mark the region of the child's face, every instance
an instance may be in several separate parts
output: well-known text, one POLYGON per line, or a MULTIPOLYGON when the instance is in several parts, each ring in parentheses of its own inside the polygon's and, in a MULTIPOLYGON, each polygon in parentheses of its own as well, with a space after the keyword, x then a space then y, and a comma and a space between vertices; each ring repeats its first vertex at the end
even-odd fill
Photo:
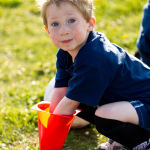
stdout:
POLYGON ((48 32, 51 39, 54 44, 58 47, 66 51, 77 51, 84 45, 86 41, 90 31, 92 31, 94 26, 89 22, 86 21, 80 11, 75 7, 69 3, 65 2, 62 2, 59 7, 54 4, 48 6, 46 13, 47 20, 48 26, 48 32))

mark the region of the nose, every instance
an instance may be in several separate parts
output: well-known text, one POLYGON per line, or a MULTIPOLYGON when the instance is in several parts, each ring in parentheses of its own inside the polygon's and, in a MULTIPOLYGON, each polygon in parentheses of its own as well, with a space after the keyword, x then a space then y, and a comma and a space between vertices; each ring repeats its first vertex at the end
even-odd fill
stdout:
POLYGON ((66 24, 65 24, 61 25, 61 26, 59 30, 61 36, 68 35, 69 33, 69 29, 66 24))

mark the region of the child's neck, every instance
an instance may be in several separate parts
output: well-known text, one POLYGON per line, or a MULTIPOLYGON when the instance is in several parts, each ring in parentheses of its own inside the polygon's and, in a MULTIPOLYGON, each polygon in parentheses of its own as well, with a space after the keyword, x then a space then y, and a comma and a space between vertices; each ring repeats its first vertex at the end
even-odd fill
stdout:
POLYGON ((89 34, 88 34, 84 42, 80 45, 74 50, 71 50, 67 52, 72 56, 72 60, 74 64, 74 62, 75 58, 82 47, 86 44, 89 34))
POLYGON ((74 64, 75 57, 77 56, 77 55, 80 49, 76 50, 68 51, 68 53, 72 56, 72 60, 74 64))

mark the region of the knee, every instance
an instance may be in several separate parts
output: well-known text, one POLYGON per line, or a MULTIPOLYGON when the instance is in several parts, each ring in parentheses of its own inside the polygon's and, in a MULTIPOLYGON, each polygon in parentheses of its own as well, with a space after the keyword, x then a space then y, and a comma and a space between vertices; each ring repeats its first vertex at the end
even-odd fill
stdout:
POLYGON ((89 123, 89 122, 77 116, 76 116, 73 122, 72 123, 71 128, 82 128, 90 124, 89 123))
POLYGON ((100 108, 99 106, 95 112, 95 115, 99 117, 106 118, 110 118, 111 116, 110 117, 111 113, 111 110, 107 108, 104 106, 100 106, 100 108))
POLYGON ((46 88, 44 95, 44 101, 50 101, 50 98, 52 94, 53 88, 54 90, 55 78, 54 78, 51 80, 50 81, 47 87, 46 88))

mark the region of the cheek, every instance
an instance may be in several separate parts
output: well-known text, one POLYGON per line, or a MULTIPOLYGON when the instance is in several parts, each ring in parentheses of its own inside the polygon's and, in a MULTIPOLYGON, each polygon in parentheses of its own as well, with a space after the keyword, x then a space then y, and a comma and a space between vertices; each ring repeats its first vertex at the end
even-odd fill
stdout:
POLYGON ((87 33, 86 35, 87 32, 82 31, 84 30, 79 30, 79 31, 75 33, 76 41, 81 42, 81 43, 85 40, 87 33))
POLYGON ((78 42, 83 42, 84 41, 86 37, 88 32, 87 25, 88 24, 81 24, 77 26, 72 30, 75 37, 78 42))
POLYGON ((53 44, 57 43, 58 39, 57 37, 59 37, 54 33, 50 33, 49 35, 50 39, 55 43, 53 44))

